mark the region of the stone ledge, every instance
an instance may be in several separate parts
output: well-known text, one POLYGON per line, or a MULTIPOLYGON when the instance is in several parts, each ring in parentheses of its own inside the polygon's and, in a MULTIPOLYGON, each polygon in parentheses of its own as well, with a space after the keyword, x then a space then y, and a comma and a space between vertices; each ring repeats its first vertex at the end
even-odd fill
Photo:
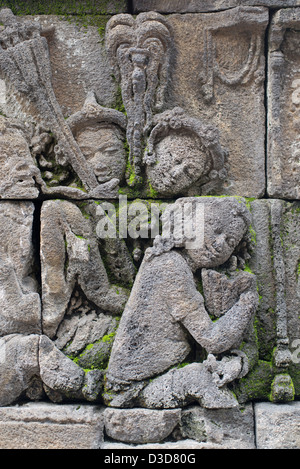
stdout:
POLYGON ((59 405, 48 403, 30 403, 26 404, 0 408, 0 449, 97 449, 103 441, 103 408, 95 406, 83 405, 59 405))
POLYGON ((300 6, 300 0, 287 0, 283 2, 279 0, 133 0, 134 13, 138 13, 148 11, 156 11, 160 13, 201 13, 218 11, 233 8, 239 6, 265 6, 271 8, 282 8, 300 6))
POLYGON ((300 449, 300 402, 293 402, 285 404, 276 404, 265 402, 254 404, 255 413, 256 439, 257 449, 300 449))
POLYGON ((0 449, 100 449, 104 450, 147 449, 167 450, 208 449, 300 449, 300 401, 286 404, 275 404, 267 402, 255 403, 253 411, 251 402, 243 410, 209 410, 196 406, 173 410, 152 411, 148 409, 115 409, 94 405, 38 403, 37 402, 0 408, 0 449), (148 417, 151 426, 145 439, 145 421, 148 417), (161 422, 161 428, 153 428, 153 421, 157 425, 161 422), (256 433, 256 445, 253 439, 256 433), (122 418, 116 420, 120 413, 122 418), (125 418, 128 411, 129 419, 125 418), (122 435, 122 422, 124 435, 122 435))

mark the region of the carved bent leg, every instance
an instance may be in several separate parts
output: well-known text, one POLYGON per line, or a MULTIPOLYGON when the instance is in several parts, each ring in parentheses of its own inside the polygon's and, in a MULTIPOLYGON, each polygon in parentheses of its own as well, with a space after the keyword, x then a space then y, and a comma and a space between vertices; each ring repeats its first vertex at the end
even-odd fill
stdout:
POLYGON ((194 401, 198 401, 203 407, 211 409, 224 408, 231 408, 239 405, 231 392, 224 386, 220 387, 216 382, 214 374, 211 371, 207 362, 202 363, 194 363, 186 366, 180 369, 173 369, 164 375, 153 380, 142 392, 140 399, 144 406, 148 408, 173 408, 185 406, 194 401))
POLYGON ((80 286, 86 296, 100 308, 117 314, 121 312, 127 300, 126 292, 110 285, 109 280, 98 249, 97 243, 93 235, 88 221, 82 215, 78 207, 70 202, 62 201, 47 201, 42 208, 41 243, 42 278, 43 288, 43 330, 50 337, 54 337, 59 324, 63 318, 76 283, 80 286))
POLYGON ((196 401, 203 407, 210 409, 231 408, 238 406, 238 403, 233 394, 227 389, 226 384, 243 375, 244 360, 240 355, 236 356, 224 357, 218 362, 213 355, 209 355, 207 359, 202 363, 193 363, 180 368, 173 368, 166 373, 154 379, 148 385, 146 382, 134 383, 129 386, 125 387, 115 385, 106 393, 105 398, 108 404, 112 407, 131 407, 135 405, 143 407, 157 409, 182 407, 196 401))
POLYGON ((52 390, 69 396, 70 397, 78 397, 84 382, 85 372, 76 364, 59 350, 47 336, 41 336, 39 340, 39 352, 38 356, 40 373, 40 377, 43 383, 52 390))

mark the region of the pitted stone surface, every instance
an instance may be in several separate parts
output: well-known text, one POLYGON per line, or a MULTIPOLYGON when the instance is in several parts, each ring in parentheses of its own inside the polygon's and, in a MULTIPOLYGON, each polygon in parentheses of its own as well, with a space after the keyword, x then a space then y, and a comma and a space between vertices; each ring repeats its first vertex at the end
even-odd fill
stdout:
POLYGON ((254 414, 252 404, 248 404, 245 408, 239 409, 226 410, 222 409, 213 411, 194 406, 182 410, 181 421, 179 428, 179 434, 183 439, 188 438, 201 442, 205 442, 209 444, 217 444, 236 448, 255 449, 254 422, 254 414))
POLYGON ((300 58, 298 46, 300 39, 300 9, 295 8, 277 11, 273 18, 270 27, 269 43, 268 74, 268 151, 268 195, 273 198, 300 199, 300 194, 298 160, 300 153, 299 125, 300 101, 300 79, 299 72, 300 58))
POLYGON ((0 448, 163 449, 200 449, 299 448, 298 400, 300 393, 300 252, 299 119, 300 87, 299 68, 300 0, 240 0, 126 1, 64 2, 25 2, 32 15, 23 17, 24 2, 8 1, 12 9, 0 9, 0 384, 0 448))
POLYGON ((69 405, 59 406, 54 404, 44 403, 33 403, 20 406, 8 407, 0 409, 0 433, 1 437, 0 448, 3 449, 98 449, 103 441, 103 424, 102 409, 85 405, 69 405))
POLYGON ((127 443, 140 444, 147 443, 160 442, 167 438, 178 424, 180 420, 181 413, 181 409, 171 410, 130 409, 111 409, 107 408, 104 415, 105 421, 105 429, 106 433, 110 438, 127 443))
POLYGON ((300 436, 299 417, 300 407, 298 402, 286 404, 274 404, 265 402, 263 403, 256 403, 254 406, 256 426, 255 424, 257 447, 259 449, 300 449, 300 436))
POLYGON ((239 6, 264 6, 272 8, 276 8, 300 6, 299 0, 286 0, 282 1, 278 0, 162 0, 133 0, 134 11, 137 13, 145 11, 157 11, 161 13, 186 13, 209 12, 230 9, 239 6))

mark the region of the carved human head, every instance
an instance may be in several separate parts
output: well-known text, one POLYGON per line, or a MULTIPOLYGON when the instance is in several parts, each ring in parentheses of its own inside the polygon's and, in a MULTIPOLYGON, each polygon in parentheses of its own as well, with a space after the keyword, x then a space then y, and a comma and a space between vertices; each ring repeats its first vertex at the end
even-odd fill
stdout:
POLYGON ((230 257, 248 231, 250 223, 250 215, 243 200, 232 197, 208 197, 198 198, 197 203, 204 203, 204 236, 203 245, 197 249, 186 249, 187 256, 190 258, 195 269, 200 268, 213 268, 224 264, 230 257))
POLYGON ((144 157, 147 177, 151 187, 161 196, 185 195, 195 183, 203 184, 212 178, 216 179, 225 177, 224 162, 225 155, 219 143, 217 130, 204 125, 200 120, 190 117, 180 108, 174 108, 172 111, 167 111, 156 117, 156 124, 150 135, 144 157))
POLYGON ((67 121, 80 148, 87 161, 92 167, 99 184, 104 183, 114 178, 122 180, 124 176, 126 167, 126 153, 124 145, 125 137, 126 119, 124 115, 118 111, 111 109, 105 108, 98 104, 94 93, 89 93, 82 110, 71 116, 67 121))
POLYGON ((126 155, 124 147, 124 136, 119 128, 112 124, 101 123, 93 126, 88 126, 77 133, 76 138, 78 144, 87 161, 92 167, 99 184, 103 183, 115 178, 122 180, 124 176, 126 167, 126 155))
POLYGON ((29 143, 29 136, 24 126, 16 120, 9 120, 1 116, 0 121, 0 193, 1 197, 14 198, 22 197, 23 198, 33 198, 37 197, 39 192, 36 186, 36 180, 40 178, 40 174, 38 169, 35 165, 30 152, 29 143))
POLYGON ((155 240, 153 248, 148 249, 146 260, 175 248, 184 248, 184 253, 194 271, 200 268, 214 268, 223 264, 227 261, 247 233, 250 225, 250 214, 243 199, 232 197, 189 197, 178 199, 174 204, 170 204, 162 214, 163 231, 162 235, 155 240), (186 235, 187 221, 193 224, 194 231, 192 233, 194 237, 201 233, 200 237, 201 241, 195 246, 191 247, 191 239, 186 235), (200 220, 190 215, 197 212, 197 207, 201 206, 203 216, 200 220), (189 211, 189 216, 185 216, 189 211))

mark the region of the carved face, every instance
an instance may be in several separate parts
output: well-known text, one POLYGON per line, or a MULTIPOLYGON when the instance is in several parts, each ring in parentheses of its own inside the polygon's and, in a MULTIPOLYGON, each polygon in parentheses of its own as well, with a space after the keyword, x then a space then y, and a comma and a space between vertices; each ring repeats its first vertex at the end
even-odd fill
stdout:
POLYGON ((204 208, 204 246, 200 249, 186 249, 188 255, 192 260, 196 268, 213 268, 221 265, 229 259, 233 252, 244 236, 247 230, 247 225, 244 219, 231 203, 207 204, 204 208))
POLYGON ((34 178, 39 176, 38 168, 35 166, 27 142, 23 136, 17 132, 13 134, 5 134, 0 136, 0 191, 2 196, 11 197, 22 195, 22 197, 35 197, 38 195, 38 191, 36 187, 36 183, 34 178))
POLYGON ((183 193, 197 181, 203 174, 206 169, 207 161, 207 157, 200 140, 194 133, 181 133, 173 131, 167 136, 160 140, 155 146, 155 150, 156 164, 152 165, 147 168, 147 175, 152 187, 161 195, 173 195, 183 193))
POLYGON ((126 155, 122 139, 117 128, 113 125, 103 126, 99 126, 84 128, 76 137, 77 142, 83 154, 88 162, 93 168, 97 179, 99 183, 103 183, 115 178, 121 180, 124 176, 126 165, 126 155))

